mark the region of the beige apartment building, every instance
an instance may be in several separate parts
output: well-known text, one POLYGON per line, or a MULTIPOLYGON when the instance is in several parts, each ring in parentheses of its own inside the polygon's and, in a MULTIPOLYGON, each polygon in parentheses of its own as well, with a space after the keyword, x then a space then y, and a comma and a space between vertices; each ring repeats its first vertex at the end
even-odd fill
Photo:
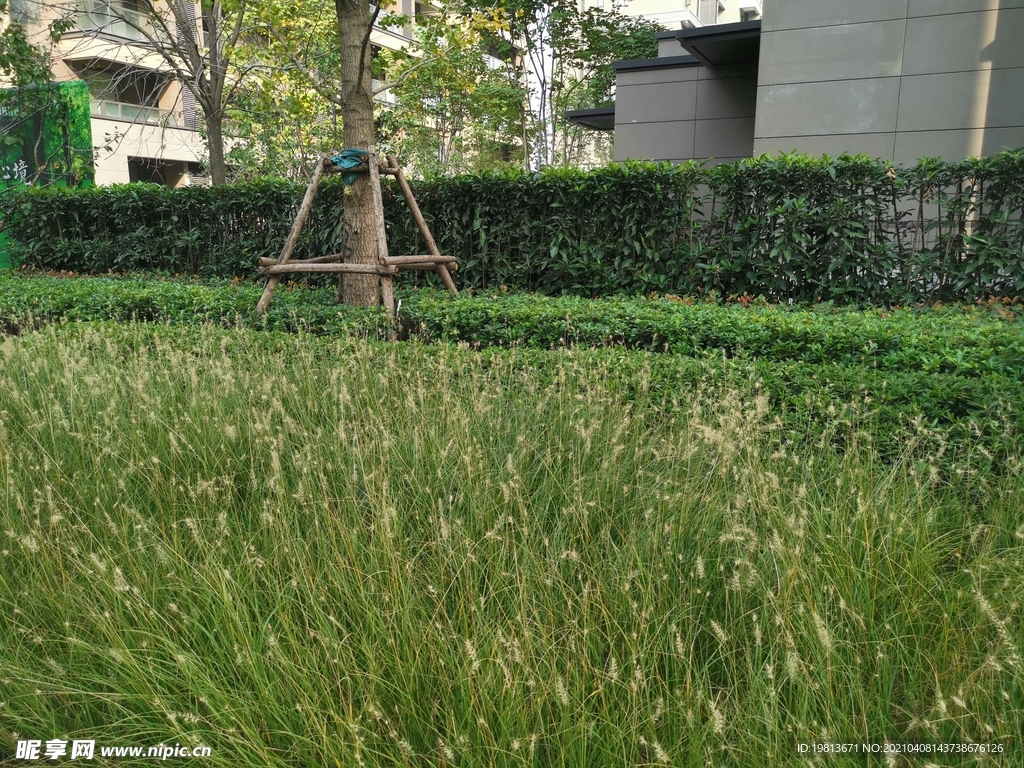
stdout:
MULTIPOLYGON (((173 75, 165 60, 148 43, 154 32, 148 9, 160 10, 164 0, 98 0, 9 0, 9 13, 0 23, 12 20, 24 26, 33 42, 50 50, 55 81, 83 80, 89 88, 96 185, 145 181, 173 187, 208 183, 201 166, 206 151, 198 129, 202 120, 192 95, 173 75), (72 19, 73 25, 55 45, 49 41, 48 24, 61 17, 72 19)), ((373 46, 398 50, 412 41, 412 29, 374 29, 371 39, 373 46)), ((424 6, 415 0, 397 0, 395 12, 419 13, 424 6)), ((204 34, 200 23, 197 34, 204 34)))
MULTIPOLYGON (((652 21, 656 21, 668 30, 701 28, 708 26, 760 19, 762 14, 762 0, 630 0, 619 9, 621 13, 632 16, 642 16, 652 21)), ((611 10, 613 6, 612 0, 583 0, 587 8, 593 7, 611 10)))
POLYGON ((199 119, 194 101, 172 74, 161 56, 145 43, 152 35, 151 23, 139 0, 10 0, 10 19, 25 26, 32 41, 50 50, 53 76, 57 82, 80 80, 88 84, 96 183, 100 185, 145 181, 173 187, 204 181, 199 167, 205 153, 198 130, 199 119), (48 24, 61 17, 72 19, 73 25, 55 45, 48 40, 48 24))

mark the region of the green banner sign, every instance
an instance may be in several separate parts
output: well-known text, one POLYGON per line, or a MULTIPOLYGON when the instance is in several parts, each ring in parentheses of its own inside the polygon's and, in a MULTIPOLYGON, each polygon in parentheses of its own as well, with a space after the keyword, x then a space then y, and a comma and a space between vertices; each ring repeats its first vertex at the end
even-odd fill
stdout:
MULTIPOLYGON (((83 81, 71 81, 47 86, 0 90, 0 196, 26 186, 91 186, 93 182, 93 154, 88 89, 83 81)), ((6 248, 6 234, 0 231, 0 268, 10 266, 6 248)))

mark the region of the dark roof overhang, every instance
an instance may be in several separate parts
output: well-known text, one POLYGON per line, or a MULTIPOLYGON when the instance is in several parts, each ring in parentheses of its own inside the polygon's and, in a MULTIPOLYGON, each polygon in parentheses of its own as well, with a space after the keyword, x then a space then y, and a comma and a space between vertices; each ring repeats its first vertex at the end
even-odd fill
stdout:
POLYGON ((701 62, 690 54, 677 56, 630 60, 617 60, 612 63, 613 70, 617 73, 627 71, 635 71, 661 69, 691 66, 698 66, 701 62))
POLYGON ((593 129, 607 131, 614 130, 615 124, 615 108, 612 106, 600 108, 568 111, 564 114, 572 122, 593 129))
POLYGON ((686 51, 691 54, 703 65, 709 67, 742 64, 758 64, 760 46, 761 20, 714 25, 692 29, 676 30, 674 35, 686 51))

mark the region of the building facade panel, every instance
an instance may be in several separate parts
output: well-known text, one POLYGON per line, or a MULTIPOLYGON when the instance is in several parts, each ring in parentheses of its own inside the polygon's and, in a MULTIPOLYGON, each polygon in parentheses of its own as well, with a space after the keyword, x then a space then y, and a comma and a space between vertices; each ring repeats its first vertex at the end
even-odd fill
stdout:
POLYGON ((658 58, 678 56, 686 54, 684 50, 675 37, 663 37, 659 36, 658 41, 658 58))
POLYGON ((834 25, 863 23, 899 19, 906 19, 908 0, 814 0, 763 0, 763 32, 803 28, 817 28, 834 25))
POLYGON ((947 14, 972 13, 996 9, 1024 8, 1024 0, 909 0, 908 17, 933 16, 947 14))
POLYGON ((617 70, 614 155, 616 160, 643 158, 678 161, 726 157, 735 158, 749 156, 753 147, 753 128, 756 105, 756 68, 745 66, 725 67, 727 76, 707 77, 708 68, 675 58, 675 65, 617 70))
POLYGON ((875 79, 758 86, 758 93, 755 138, 760 139, 838 134, 875 133, 895 130, 900 82, 899 78, 880 78, 875 79))
POLYGON ((765 85, 833 80, 858 79, 898 76, 901 71, 906 25, 906 19, 832 26, 821 28, 805 28, 763 33, 761 37, 760 82, 765 85))
POLYGON ((698 78, 698 65, 696 60, 692 60, 692 66, 663 66, 640 69, 616 71, 616 90, 623 87, 661 83, 695 82, 698 78))
POLYGON ((705 119, 696 121, 693 154, 695 158, 702 159, 720 157, 750 157, 753 152, 753 139, 754 117, 725 119, 705 119))
POLYGON ((816 136, 777 137, 770 139, 754 139, 753 156, 771 152, 801 152, 814 157, 847 153, 852 154, 864 154, 876 158, 891 158, 894 150, 895 134, 891 132, 877 133, 839 134, 816 136))
POLYGON ((1022 127, 1021 144, 1024 143, 1024 68, 987 71, 951 73, 904 77, 900 93, 898 131, 959 130, 978 128, 1022 127))
POLYGON ((675 83, 670 89, 665 83, 623 86, 616 87, 616 112, 638 116, 632 121, 650 123, 696 119, 697 81, 675 83))
POLYGON ((614 156, 616 161, 631 159, 670 159, 679 161, 693 158, 695 120, 670 123, 634 123, 616 124, 614 147, 614 156))
POLYGON ((923 17, 907 20, 906 51, 902 74, 909 75, 959 72, 996 67, 1001 68, 1024 67, 1024 40, 1007 35, 998 35, 1000 25, 1010 29, 1024 30, 1024 8, 923 17))
POLYGON ((925 157, 964 158, 974 156, 988 156, 1007 150, 1020 148, 1022 131, 1018 126, 1007 128, 981 128, 964 130, 908 131, 896 134, 893 158, 895 162, 910 165, 925 157))
POLYGON ((756 83, 758 76, 758 68, 757 64, 729 64, 727 65, 721 65, 711 68, 702 66, 698 68, 697 73, 698 80, 715 80, 726 79, 747 78, 752 80, 756 83))
MULTIPOLYGON (((749 158, 748 154, 742 156, 730 157, 713 157, 698 161, 702 164, 711 167, 724 164, 733 164, 749 158)), ((686 162, 686 158, 681 160, 673 160, 673 162, 686 162)))
MULTIPOLYGON (((757 89, 756 79, 747 77, 713 80, 702 80, 697 83, 695 115, 700 119, 713 120, 728 118, 750 118, 752 121, 756 113, 757 89)), ((753 126, 751 125, 751 140, 753 136, 753 126)))

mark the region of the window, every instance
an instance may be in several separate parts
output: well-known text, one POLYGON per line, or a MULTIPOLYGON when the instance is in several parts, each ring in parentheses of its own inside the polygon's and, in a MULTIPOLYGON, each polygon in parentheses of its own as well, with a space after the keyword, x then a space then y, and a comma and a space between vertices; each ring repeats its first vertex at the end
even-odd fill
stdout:
MULTIPOLYGON (((149 17, 150 7, 148 3, 138 0, 79 0, 78 5, 79 12, 78 21, 78 30, 98 33, 140 42, 145 42, 152 33, 152 25, 149 17)), ((24 0, 29 3, 35 0, 24 0)))
POLYGON ((718 23, 719 0, 699 0, 698 11, 698 19, 705 25, 712 25, 718 23))
POLYGON ((39 0, 10 0, 9 5, 10 16, 12 22, 25 26, 35 25, 38 21, 38 4, 39 0))

